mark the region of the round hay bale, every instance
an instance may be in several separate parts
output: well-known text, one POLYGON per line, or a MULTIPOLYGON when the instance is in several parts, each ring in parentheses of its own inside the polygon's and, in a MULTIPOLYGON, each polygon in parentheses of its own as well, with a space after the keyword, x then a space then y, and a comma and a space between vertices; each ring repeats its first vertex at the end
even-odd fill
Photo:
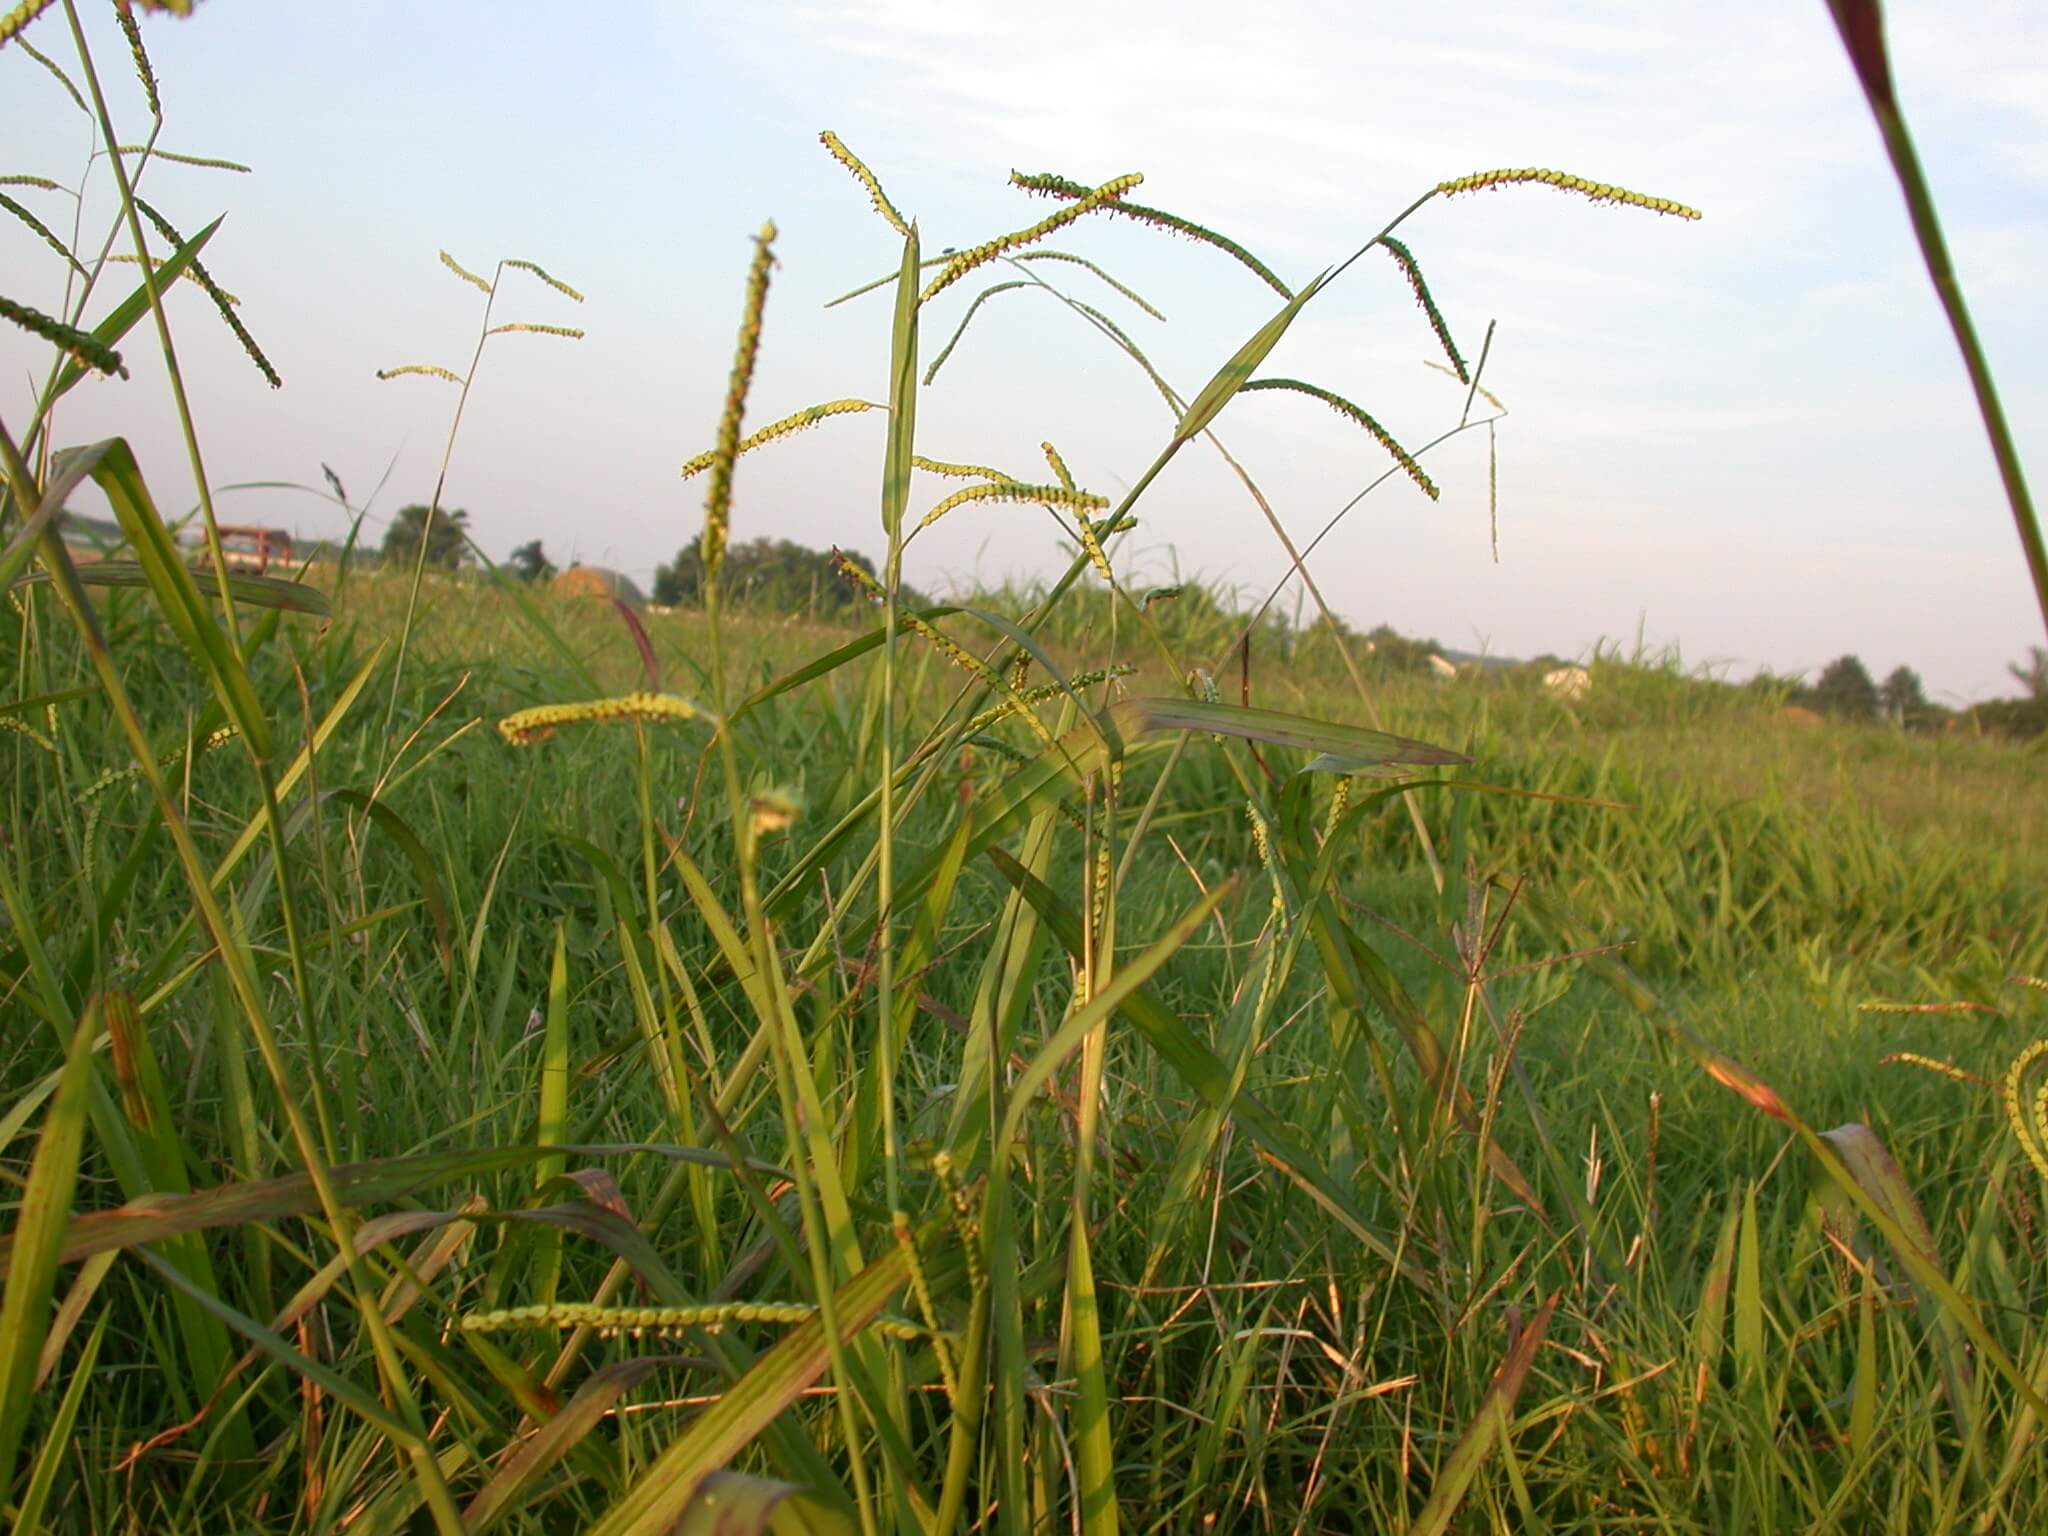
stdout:
POLYGON ((635 583, 622 573, 599 567, 576 565, 559 573, 551 584, 551 591, 557 596, 577 598, 616 599, 636 607, 644 605, 646 599, 635 583))

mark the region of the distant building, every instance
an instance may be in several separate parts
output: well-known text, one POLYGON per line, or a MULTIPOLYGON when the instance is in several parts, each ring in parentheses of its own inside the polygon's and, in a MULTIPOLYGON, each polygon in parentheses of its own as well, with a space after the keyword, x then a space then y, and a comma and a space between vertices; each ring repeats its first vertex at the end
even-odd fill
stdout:
MULTIPOLYGON (((223 558, 229 569, 263 574, 273 566, 294 567, 296 563, 292 536, 282 530, 252 525, 221 525, 218 530, 223 558)), ((192 553, 195 564, 208 561, 208 547, 203 543, 192 553)))

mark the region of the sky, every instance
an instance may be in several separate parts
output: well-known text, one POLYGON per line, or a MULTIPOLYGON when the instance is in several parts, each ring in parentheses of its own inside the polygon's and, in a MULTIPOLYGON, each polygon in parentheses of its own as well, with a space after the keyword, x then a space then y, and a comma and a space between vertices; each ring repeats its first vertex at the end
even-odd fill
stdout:
MULTIPOLYGON (((1689 666, 1808 673, 1852 651, 1878 676, 1906 664, 1946 703, 2014 691, 2005 667, 2044 636, 1980 421, 1868 113, 1821 2, 1414 4, 1093 0, 701 4, 366 3, 318 8, 210 0, 190 19, 142 18, 164 97, 162 148, 247 163, 250 175, 155 163, 142 191, 186 232, 226 211, 206 260, 286 382, 271 392, 195 290, 169 306, 211 483, 321 483, 324 462, 370 510, 365 536, 434 488, 458 392, 431 377, 376 378, 400 363, 468 367, 484 300, 439 263, 440 250, 489 277, 500 258, 530 259, 583 292, 581 305, 508 271, 491 318, 584 328, 584 340, 505 333, 484 346, 443 495, 494 557, 538 537, 550 556, 650 575, 701 526, 704 484, 677 471, 716 431, 754 231, 773 218, 780 234, 749 426, 834 398, 886 399, 891 304, 883 292, 827 310, 826 301, 896 267, 901 243, 816 140, 829 127, 869 163, 931 250, 975 244, 1052 211, 1006 184, 1012 168, 1095 182, 1142 171, 1135 198, 1230 234, 1294 284, 1347 257, 1437 181, 1498 166, 1547 166, 1700 207, 1697 224, 1525 187, 1431 201, 1401 225, 1466 356, 1496 327, 1483 381, 1510 411, 1495 427, 1496 562, 1486 432, 1460 434, 1427 455, 1435 505, 1397 475, 1347 513, 1309 563, 1340 616, 1503 656, 1674 647, 1689 666)), ((2048 455, 2048 9, 2031 0, 1896 0, 1888 9, 1895 74, 2018 439, 2038 479, 2048 455)), ((1040 480, 1051 440, 1084 488, 1118 497, 1165 446, 1173 417, 1133 363, 1051 295, 1017 290, 989 300, 918 404, 919 451, 1040 480)), ((1092 260, 1166 316, 1156 320, 1077 265, 1036 271, 1112 318, 1189 395, 1278 308, 1279 297, 1221 253, 1120 219, 1094 218, 1046 243, 1092 260)), ((1392 261, 1374 251, 1306 307, 1263 370, 1338 391, 1413 447, 1457 425, 1466 402, 1392 261)), ((1197 442, 1148 491, 1118 558, 1133 585, 1196 578, 1264 597, 1289 561, 1230 465, 1197 442)), ((732 532, 880 552, 881 412, 835 419, 742 461, 732 532)), ((1311 399, 1270 392, 1233 401, 1215 431, 1301 543, 1389 465, 1373 440, 1311 399)), ((57 443, 128 436, 167 514, 197 500, 153 337, 128 339, 133 379, 86 383, 59 408, 57 443)), ((998 504, 955 510, 908 546, 905 578, 928 591, 1064 569, 1068 546, 1043 509, 998 504)), ((81 182, 91 125, 33 58, 0 49, 0 172, 81 182)), ((18 222, 0 216, 0 292, 52 312, 64 297, 62 264, 18 222)), ((120 137, 145 137, 148 108, 104 6, 82 6, 120 137)), ((224 490, 221 517, 333 535, 343 515, 310 493, 224 490)), ((47 362, 35 343, 0 329, 0 419, 19 429, 47 362)), ((934 357, 980 288, 1015 274, 993 266, 937 298, 923 316, 923 356, 934 357)), ((86 177, 80 224, 97 250, 114 212, 104 163, 86 177)), ((67 233, 79 202, 18 185, 8 193, 67 233)), ((63 13, 51 11, 27 35, 77 73, 63 13)))

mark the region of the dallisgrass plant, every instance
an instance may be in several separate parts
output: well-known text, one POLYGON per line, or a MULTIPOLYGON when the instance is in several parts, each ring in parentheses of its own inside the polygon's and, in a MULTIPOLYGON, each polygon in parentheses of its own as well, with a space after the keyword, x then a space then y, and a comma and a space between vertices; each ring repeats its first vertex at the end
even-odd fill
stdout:
POLYGON ((0 992, 9 1019, 0 1148, 14 1196, 0 1255, 0 1487, 17 1530, 1264 1530, 2033 1531, 2048 1520, 2041 1062, 2025 979, 2048 969, 2042 835, 2024 762, 1988 743, 1896 740, 1858 755, 1772 730, 1768 700, 1604 655, 1588 699, 1372 676, 1318 596, 1327 667, 1270 610, 1186 579, 1147 587, 1124 554, 1148 486, 1198 438, 1234 471, 1306 584, 1308 567, 1215 427, 1246 388, 1307 394, 1374 438, 1399 476, 1434 487, 1423 460, 1330 386, 1258 373, 1311 300, 1370 250, 1387 249, 1463 391, 1454 435, 1500 419, 1398 229, 1436 197, 1527 184, 1687 218, 1683 205, 1544 170, 1490 171, 1433 187, 1343 264, 1295 287, 1227 236, 1129 198, 1138 179, 1014 178, 1059 210, 934 259, 868 167, 828 133, 894 241, 886 399, 829 401, 747 431, 754 358, 776 334, 772 226, 757 237, 725 406, 703 454, 702 611, 654 616, 415 569, 344 580, 348 553, 285 581, 229 572, 186 399, 174 392, 209 550, 190 570, 124 442, 56 448, 57 403, 150 318, 176 379, 166 299, 220 225, 182 241, 136 197, 161 118, 140 30, 126 28, 154 126, 129 165, 72 0, 0 21, 9 49, 41 11, 76 63, 35 54, 94 123, 119 196, 106 240, 62 239, 63 305, 4 310, 54 355, 26 431, 0 430, 0 584, 9 595, 0 992), (1080 486, 1053 444, 1028 476, 924 453, 916 398, 991 295, 1030 292, 1130 359, 1170 413, 1164 448, 1115 504, 1080 486), (863 632, 769 624, 730 611, 720 574, 754 450, 843 414, 886 409, 879 574, 842 562, 878 622, 863 632), (1072 278, 1144 309, 1134 289, 1047 237, 1118 216, 1214 247, 1284 301, 1201 389, 1183 395, 1072 278), (926 523, 988 502, 1043 505, 1071 541, 1057 581, 914 607, 901 600, 903 551, 926 523), (56 518, 89 477, 116 508, 126 553, 80 564, 56 518), (2000 1092, 1973 1109, 1950 1076, 1897 1075, 1884 1058, 2013 1060, 2000 1092), (927 364, 926 308, 991 275, 927 364), (125 237, 142 283, 104 312, 94 293, 125 237))

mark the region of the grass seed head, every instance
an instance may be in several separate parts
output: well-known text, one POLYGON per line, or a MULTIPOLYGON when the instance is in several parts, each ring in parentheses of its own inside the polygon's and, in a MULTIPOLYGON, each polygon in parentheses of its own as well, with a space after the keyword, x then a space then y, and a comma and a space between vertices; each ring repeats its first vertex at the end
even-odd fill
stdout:
MULTIPOLYGON (((887 409, 882 405, 865 400, 848 398, 830 401, 811 406, 751 433, 739 442, 735 451, 737 455, 743 455, 769 442, 792 435, 831 417, 887 409)), ((711 467, 717 455, 716 448, 697 454, 683 464, 680 475, 687 480, 711 467)))
POLYGON ((748 273, 742 317, 728 391, 712 455, 700 551, 707 581, 714 581, 722 561, 729 531, 731 490, 734 461, 738 455, 745 404, 755 366, 773 258, 772 245, 777 233, 773 222, 765 223, 755 239, 755 251, 748 273))
POLYGON ((1503 168, 1480 172, 1440 183, 1435 190, 1440 195, 1451 196, 1466 192, 1495 189, 1506 185, 1539 184, 1600 202, 1627 205, 1688 220, 1699 220, 1702 216, 1699 210, 1674 201, 1635 192, 1621 187, 1595 182, 1559 171, 1540 168, 1503 168))
POLYGON ((910 226, 887 197, 877 179, 869 169, 843 142, 833 131, 825 130, 819 134, 820 142, 834 158, 854 176, 868 193, 875 209, 897 234, 906 238, 910 235, 910 226))
POLYGON ((561 727, 580 724, 613 723, 630 720, 679 722, 697 718, 701 712, 687 700, 671 694, 638 692, 620 696, 579 702, 540 705, 517 711, 502 718, 496 726, 500 735, 510 745, 527 745, 548 739, 561 727))

